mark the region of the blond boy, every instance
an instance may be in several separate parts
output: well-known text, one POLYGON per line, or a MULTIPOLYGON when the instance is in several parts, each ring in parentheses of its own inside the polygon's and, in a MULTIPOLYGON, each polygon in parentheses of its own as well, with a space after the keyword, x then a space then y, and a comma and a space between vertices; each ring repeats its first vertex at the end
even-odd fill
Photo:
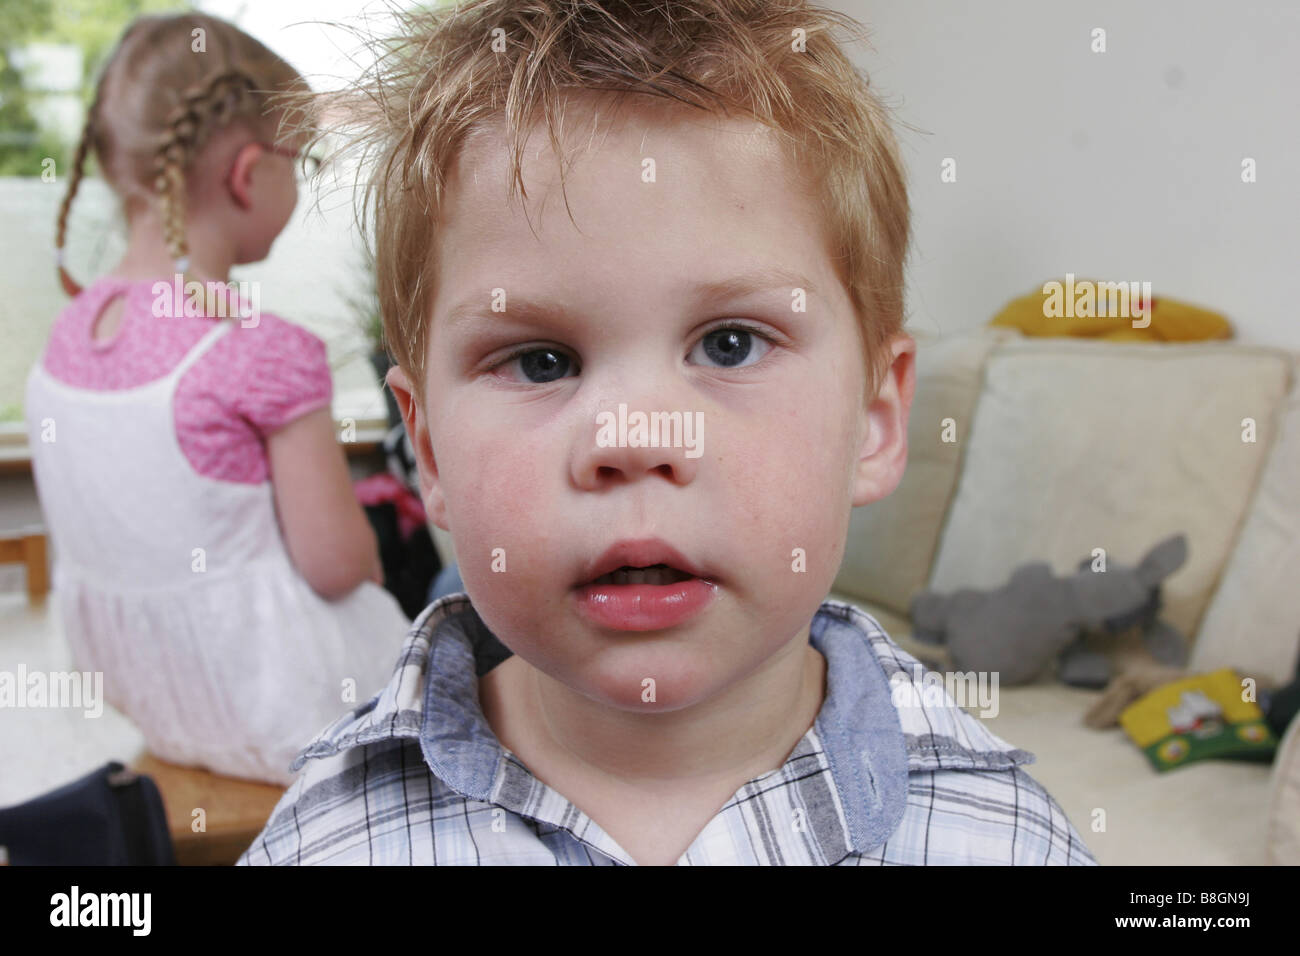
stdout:
POLYGON ((951 703, 918 693, 897 707, 890 686, 916 665, 865 612, 825 599, 844 553, 850 511, 889 495, 905 470, 915 342, 901 330, 908 213, 903 173, 885 115, 830 33, 843 15, 785 0, 518 4, 488 0, 407 20, 407 44, 381 62, 367 89, 377 270, 388 339, 399 364, 388 376, 416 449, 426 510, 454 539, 466 592, 438 600, 418 618, 387 690, 323 732, 294 765, 304 768, 241 863, 658 864, 1095 863, 1059 806, 1019 765, 1032 761, 951 703), (674 422, 697 424, 692 450, 674 427, 607 429, 611 415, 674 422))

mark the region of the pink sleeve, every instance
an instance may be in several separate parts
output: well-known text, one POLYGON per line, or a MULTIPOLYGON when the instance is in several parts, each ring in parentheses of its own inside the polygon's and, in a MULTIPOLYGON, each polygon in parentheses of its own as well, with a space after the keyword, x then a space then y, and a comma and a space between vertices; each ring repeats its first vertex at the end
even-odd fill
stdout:
POLYGON ((323 341, 307 330, 288 322, 276 323, 276 333, 259 341, 239 396, 239 411, 263 437, 298 418, 321 407, 329 407, 333 395, 332 378, 323 341))

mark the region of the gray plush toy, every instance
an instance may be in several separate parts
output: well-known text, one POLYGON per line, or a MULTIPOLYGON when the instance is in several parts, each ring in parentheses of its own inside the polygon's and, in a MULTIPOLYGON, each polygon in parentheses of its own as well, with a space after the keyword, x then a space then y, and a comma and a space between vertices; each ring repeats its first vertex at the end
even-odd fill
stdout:
POLYGON ((1118 633, 1137 626, 1147 649, 1162 665, 1185 666, 1189 646, 1181 633, 1159 618, 1161 582, 1185 563, 1187 552, 1186 536, 1178 533, 1155 546, 1136 567, 1109 566, 1105 571, 1092 571, 1092 559, 1084 559, 1071 577, 1057 578, 1048 563, 1034 562, 1019 566, 1008 583, 995 591, 960 590, 946 597, 926 591, 913 598, 911 612, 914 640, 948 648, 956 670, 998 672, 1000 684, 1014 685, 1032 681, 1053 658, 1059 658, 1059 678, 1067 684, 1092 688, 1105 687, 1111 678, 1109 658, 1085 645, 1086 634, 1100 631, 1118 633))

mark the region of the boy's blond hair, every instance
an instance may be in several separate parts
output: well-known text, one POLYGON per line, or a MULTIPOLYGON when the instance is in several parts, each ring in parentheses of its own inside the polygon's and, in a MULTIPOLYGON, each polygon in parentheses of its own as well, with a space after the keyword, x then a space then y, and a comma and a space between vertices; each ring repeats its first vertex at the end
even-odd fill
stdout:
POLYGON ((245 122, 257 135, 274 136, 268 113, 279 107, 285 127, 311 131, 311 117, 299 111, 310 104, 308 85, 295 69, 257 40, 223 20, 199 13, 139 17, 128 26, 103 67, 73 160, 68 185, 56 222, 56 246, 61 283, 71 296, 81 290, 62 263, 69 211, 79 188, 87 156, 93 151, 103 177, 122 200, 128 216, 142 204, 155 199, 160 203, 164 238, 172 258, 183 261, 188 252, 185 234, 185 172, 215 130, 233 122, 245 122))
POLYGON ((651 94, 724 115, 742 113, 777 131, 821 203, 839 277, 848 292, 862 333, 868 387, 873 395, 889 366, 886 341, 903 328, 904 265, 909 235, 909 214, 904 173, 885 109, 831 35, 838 24, 856 39, 866 39, 864 26, 845 14, 791 0, 471 0, 458 6, 400 14, 399 36, 385 41, 375 67, 332 103, 371 167, 361 215, 373 214, 373 254, 386 342, 395 362, 408 374, 417 400, 423 407, 428 327, 435 295, 433 278, 447 178, 468 134, 505 115, 511 140, 510 198, 525 192, 520 162, 527 134, 540 111, 556 154, 563 155, 554 122, 567 90, 651 94))

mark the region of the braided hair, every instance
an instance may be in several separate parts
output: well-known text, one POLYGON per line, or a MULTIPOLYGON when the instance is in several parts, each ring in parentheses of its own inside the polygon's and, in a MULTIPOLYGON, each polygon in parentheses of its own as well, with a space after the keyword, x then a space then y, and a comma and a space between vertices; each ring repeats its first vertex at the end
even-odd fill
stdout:
POLYGON ((93 119, 98 107, 98 89, 96 99, 89 111, 74 156, 71 175, 67 191, 60 206, 56 227, 56 263, 61 285, 67 294, 71 297, 79 293, 82 289, 71 277, 67 271, 63 259, 63 253, 68 217, 72 202, 78 190, 82 176, 85 162, 94 132, 93 119))
POLYGON ((178 271, 183 272, 188 251, 184 227, 184 169, 213 131, 237 116, 256 88, 255 81, 241 70, 233 69, 213 75, 204 85, 187 90, 182 95, 182 100, 168 117, 155 154, 155 189, 161 202, 164 240, 172 257, 178 264, 178 271))
POLYGON ((57 217, 55 258, 61 285, 70 297, 82 291, 65 266, 64 251, 70 209, 84 174, 85 161, 93 151, 106 181, 130 204, 156 202, 160 210, 164 240, 179 273, 189 268, 185 216, 186 171, 215 131, 238 120, 259 128, 281 99, 295 95, 300 109, 306 82, 288 64, 256 40, 227 22, 202 14, 186 13, 177 15, 140 17, 127 28, 104 67, 73 158, 68 186, 57 217))

